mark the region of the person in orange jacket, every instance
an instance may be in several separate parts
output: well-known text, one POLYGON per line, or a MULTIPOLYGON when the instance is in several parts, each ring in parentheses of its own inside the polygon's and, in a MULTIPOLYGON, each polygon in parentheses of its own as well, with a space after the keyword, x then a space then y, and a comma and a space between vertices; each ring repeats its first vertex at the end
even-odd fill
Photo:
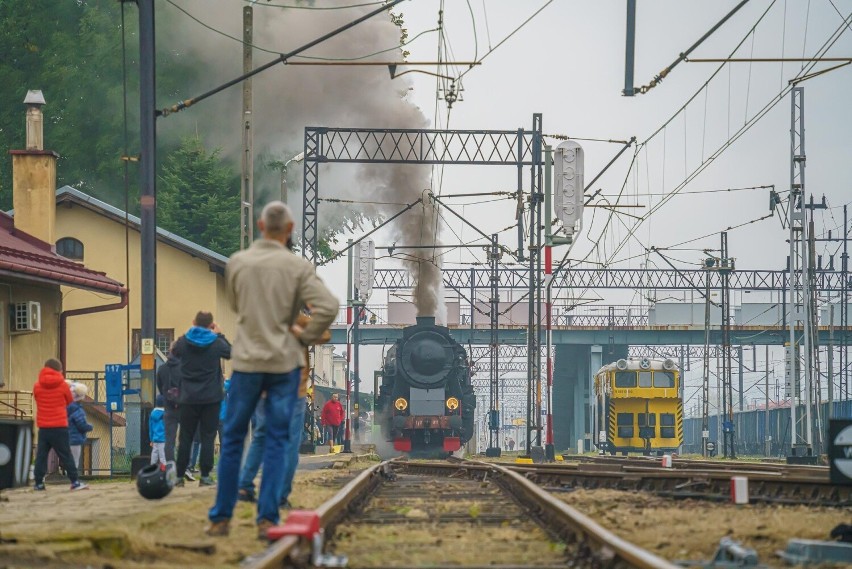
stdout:
POLYGON ((53 449, 56 453, 71 482, 71 491, 89 488, 78 479, 78 471, 70 449, 67 407, 74 400, 70 389, 64 378, 62 365, 58 360, 50 358, 46 361, 33 388, 33 396, 37 405, 36 419, 39 430, 34 474, 36 491, 42 491, 46 489, 44 482, 49 451, 53 449))

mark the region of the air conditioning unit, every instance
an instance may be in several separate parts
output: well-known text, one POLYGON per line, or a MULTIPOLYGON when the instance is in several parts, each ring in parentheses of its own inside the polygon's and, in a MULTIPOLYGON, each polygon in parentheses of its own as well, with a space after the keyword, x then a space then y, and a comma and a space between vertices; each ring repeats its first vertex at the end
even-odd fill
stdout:
POLYGON ((40 302, 28 301, 16 303, 12 305, 12 318, 10 318, 11 330, 12 333, 20 333, 41 332, 41 307, 40 302))

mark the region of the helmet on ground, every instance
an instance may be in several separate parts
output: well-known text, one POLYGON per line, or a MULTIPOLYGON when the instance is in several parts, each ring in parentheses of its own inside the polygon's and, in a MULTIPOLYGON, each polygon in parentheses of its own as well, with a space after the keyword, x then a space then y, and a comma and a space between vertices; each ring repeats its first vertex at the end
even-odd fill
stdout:
POLYGON ((145 498, 150 500, 155 499, 162 499, 170 493, 177 480, 175 463, 170 461, 164 464, 159 463, 147 465, 138 472, 137 477, 137 487, 140 494, 145 498))

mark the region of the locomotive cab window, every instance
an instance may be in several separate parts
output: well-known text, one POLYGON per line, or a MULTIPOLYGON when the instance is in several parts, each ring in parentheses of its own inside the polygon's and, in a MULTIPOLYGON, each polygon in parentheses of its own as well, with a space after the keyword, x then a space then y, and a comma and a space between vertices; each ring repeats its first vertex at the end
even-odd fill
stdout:
POLYGON ((659 388, 675 388, 675 380, 673 372, 661 371, 655 371, 653 379, 654 383, 654 387, 659 388))
POLYGON ((634 433, 633 422, 633 413, 617 413, 617 436, 620 438, 632 438, 634 433))
POLYGON ((636 372, 630 371, 620 371, 615 373, 615 388, 632 388, 636 387, 636 372))
POLYGON ((661 423, 660 434, 661 438, 675 438, 675 414, 662 413, 660 416, 660 425, 661 423))
POLYGON ((652 387, 652 371, 639 371, 639 387, 652 387))

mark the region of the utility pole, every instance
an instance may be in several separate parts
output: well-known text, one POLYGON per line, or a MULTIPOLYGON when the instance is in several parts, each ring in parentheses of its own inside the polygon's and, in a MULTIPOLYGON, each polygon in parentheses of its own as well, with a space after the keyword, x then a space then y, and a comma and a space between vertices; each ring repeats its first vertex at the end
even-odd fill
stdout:
MULTIPOLYGON (((344 452, 351 452, 350 427, 349 419, 350 415, 350 402, 352 373, 351 373, 350 362, 352 358, 352 345, 350 339, 350 330, 353 326, 353 307, 354 303, 353 284, 353 239, 347 240, 347 262, 348 266, 347 277, 347 347, 346 357, 347 361, 346 370, 346 414, 344 426, 344 452)), ((332 444, 336 444, 335 440, 332 444)))
POLYGON ((541 203, 543 199, 541 184, 542 116, 539 112, 533 115, 533 123, 531 147, 531 163, 530 209, 529 226, 530 231, 529 244, 529 316, 527 332, 528 358, 527 429, 526 454, 530 455, 534 428, 537 432, 537 444, 540 444, 540 387, 540 361, 541 357, 540 348, 541 281, 540 277, 541 263, 541 203), (533 394, 534 390, 536 394, 535 400, 533 394))
POLYGON ((156 287, 156 139, 155 26, 154 0, 138 0, 140 56, 139 62, 140 84, 140 204, 141 274, 141 342, 140 350, 141 376, 140 396, 143 407, 140 411, 140 455, 144 456, 149 450, 148 423, 148 411, 153 405, 155 396, 156 287))
POLYGON ((841 274, 842 278, 841 287, 840 310, 840 322, 842 338, 840 342, 841 348, 839 354, 840 381, 838 399, 845 400, 849 400, 848 367, 848 340, 847 336, 848 316, 848 302, 847 298, 848 290, 848 252, 847 248, 849 231, 848 224, 847 205, 844 205, 843 209, 844 215, 843 252, 841 266, 841 274))
POLYGON ((730 305, 730 274, 734 267, 733 261, 728 254, 727 232, 721 232, 721 256, 719 266, 719 272, 721 277, 722 293, 721 305, 722 311, 722 392, 723 415, 727 417, 723 425, 723 440, 724 458, 736 459, 733 413, 732 368, 730 333, 731 322, 730 305))
MULTIPOLYGON (((241 181, 240 238, 240 250, 248 248, 253 241, 254 231, 254 219, 253 206, 254 202, 253 181, 253 143, 252 120, 252 79, 248 78, 243 83, 242 99, 243 104, 242 115, 243 152, 241 181)), ((252 6, 244 6, 243 11, 243 73, 249 73, 252 69, 253 11, 252 6)))
POLYGON ((490 321, 490 340, 489 415, 489 438, 486 456, 496 457, 501 455, 500 436, 500 428, 502 420, 500 407, 498 361, 499 363, 499 341, 498 337, 499 315, 499 251, 498 234, 491 234, 491 244, 488 257, 490 269, 489 275, 490 287, 489 309, 490 321))
POLYGON ((703 363, 702 402, 702 455, 707 458, 707 445, 709 438, 709 387, 710 365, 710 351, 709 347, 710 335, 710 272, 705 269, 705 321, 704 325, 705 331, 703 363))
POLYGON ((834 305, 829 303, 829 343, 827 347, 827 372, 828 374, 827 383, 828 408, 826 420, 831 420, 832 416, 834 372, 833 366, 834 360, 834 305))
POLYGON ((765 403, 764 426, 765 456, 769 457, 771 454, 771 437, 769 434, 769 371, 770 373, 769 364, 769 347, 768 343, 765 347, 765 363, 766 367, 765 388, 765 403))
POLYGON ((809 269, 807 227, 805 212, 806 197, 805 180, 805 164, 804 91, 802 87, 794 87, 791 91, 791 192, 788 210, 789 222, 789 259, 790 283, 788 364, 786 368, 787 388, 790 398, 791 420, 791 456, 813 454, 810 412, 812 359, 810 354, 811 308, 808 273, 809 269), (804 422, 798 415, 798 400, 801 392, 799 362, 799 344, 795 333, 801 322, 806 401, 804 422))

